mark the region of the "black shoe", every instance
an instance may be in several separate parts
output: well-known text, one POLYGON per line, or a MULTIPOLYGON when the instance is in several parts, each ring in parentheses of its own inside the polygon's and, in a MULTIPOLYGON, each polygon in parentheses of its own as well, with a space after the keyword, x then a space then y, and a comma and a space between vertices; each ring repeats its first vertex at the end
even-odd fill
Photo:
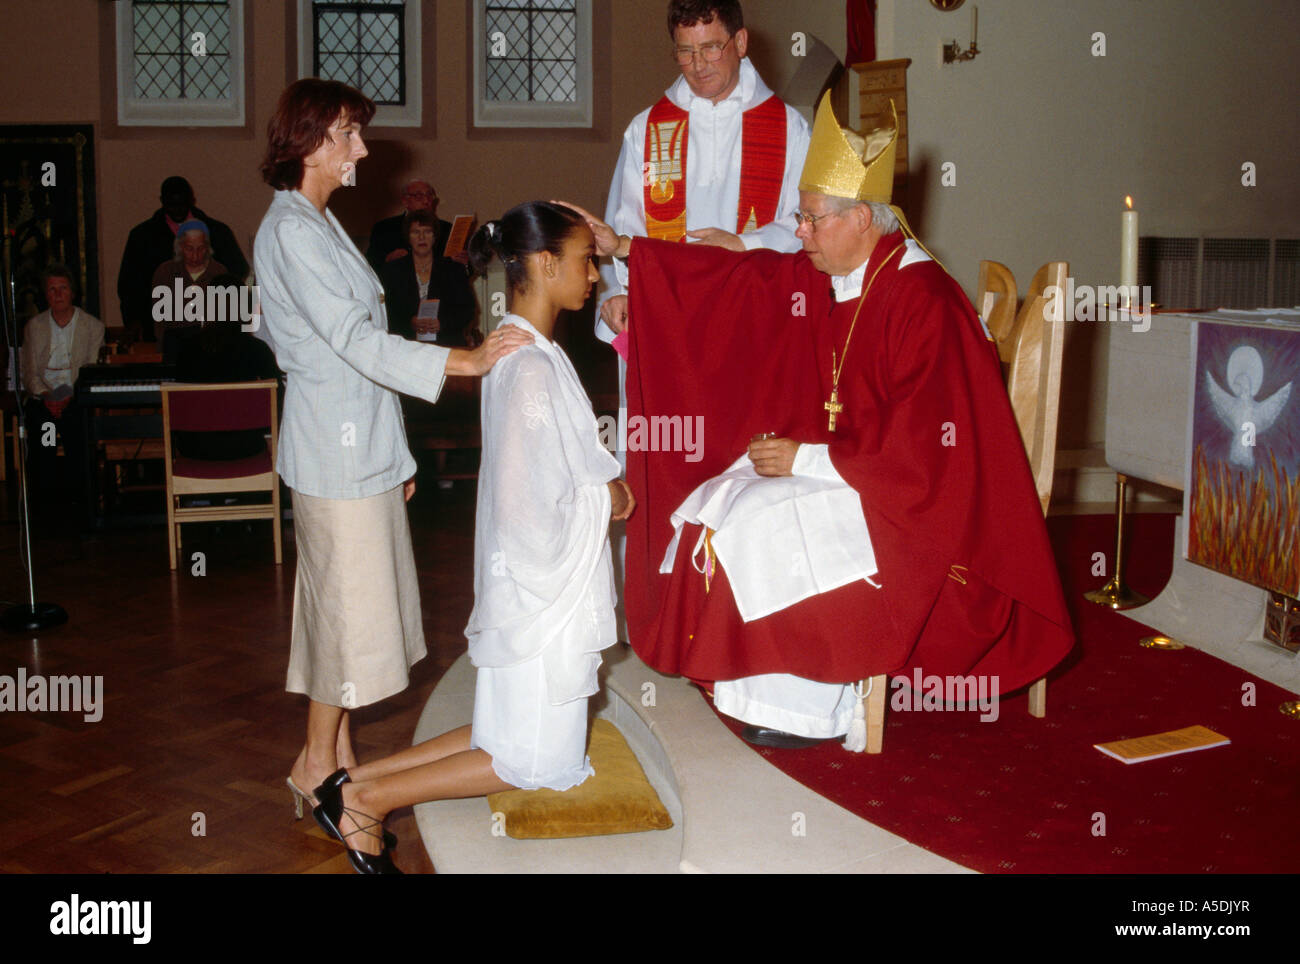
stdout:
MULTIPOLYGON (((315 794, 320 804, 312 810, 313 816, 321 827, 347 847, 347 837, 360 832, 382 839, 382 823, 357 810, 344 807, 342 799, 342 784, 350 781, 345 770, 340 769, 316 789, 315 794), (339 828, 342 816, 346 811, 360 828, 344 835, 339 828)), ((402 874, 392 861, 386 844, 379 855, 373 855, 348 848, 349 861, 357 873, 365 875, 402 874)))
POLYGON ((784 749, 801 749, 817 745, 827 741, 823 739, 802 737, 779 730, 749 725, 744 728, 741 735, 744 740, 752 745, 784 749))
MULTIPOLYGON (((340 768, 323 782, 313 793, 317 800, 321 800, 321 789, 326 788, 327 794, 331 789, 339 790, 343 784, 350 782, 350 776, 345 768, 340 768)), ((391 831, 385 830, 383 836, 384 847, 389 850, 397 849, 398 841, 395 835, 391 831)))

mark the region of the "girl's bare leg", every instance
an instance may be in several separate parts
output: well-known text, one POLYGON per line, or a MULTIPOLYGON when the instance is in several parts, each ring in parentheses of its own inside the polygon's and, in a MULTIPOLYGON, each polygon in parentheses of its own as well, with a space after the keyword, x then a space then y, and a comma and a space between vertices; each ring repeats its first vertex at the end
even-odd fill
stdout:
POLYGON ((424 765, 470 749, 471 726, 466 725, 378 760, 348 768, 350 779, 355 783, 367 781, 424 765))
MULTIPOLYGON (((345 810, 338 828, 346 835, 347 845, 352 849, 374 854, 381 851, 382 827, 370 826, 370 833, 354 832, 374 821, 381 823, 392 810, 426 801, 480 796, 515 788, 500 779, 493 770, 491 755, 480 749, 465 749, 416 766, 390 772, 386 775, 361 781, 354 774, 351 782, 342 786, 343 807, 360 812, 356 819, 345 810)), ((437 739, 442 740, 462 731, 458 730, 437 739)), ((418 750, 435 740, 411 749, 418 750)))

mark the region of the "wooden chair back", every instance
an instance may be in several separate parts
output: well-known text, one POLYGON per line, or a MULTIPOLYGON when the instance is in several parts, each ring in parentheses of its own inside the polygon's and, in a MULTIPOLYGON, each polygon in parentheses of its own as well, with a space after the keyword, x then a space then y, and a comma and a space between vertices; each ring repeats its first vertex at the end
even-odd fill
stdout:
POLYGON ((996 261, 982 260, 980 264, 976 305, 977 311, 998 345, 1000 357, 1004 365, 1010 363, 1010 351, 1009 338, 1017 318, 1018 292, 1013 273, 1004 265, 996 261), (1003 354, 1003 345, 1007 345, 1007 354, 1003 354))
POLYGON ((1035 275, 1008 339, 1009 370, 1007 378, 1007 389, 1029 461, 1041 505, 1045 515, 1050 499, 1054 469, 1062 371, 1065 322, 1049 320, 1048 313, 1053 301, 1044 294, 1052 285, 1064 292, 1068 270, 1067 262, 1050 262, 1041 267, 1035 275))
POLYGON ((276 379, 250 382, 206 384, 166 384, 162 385, 164 461, 165 465, 170 568, 175 570, 181 545, 181 525, 186 522, 262 519, 271 519, 275 564, 282 563, 282 548, 279 479, 274 468, 278 446, 277 383, 276 379), (265 456, 254 459, 235 459, 227 463, 198 463, 202 460, 184 460, 190 471, 178 472, 172 444, 172 431, 224 431, 269 428, 269 442, 265 456), (219 495, 261 491, 270 492, 270 503, 224 505, 219 495), (211 505, 181 507, 181 496, 212 495, 211 505))

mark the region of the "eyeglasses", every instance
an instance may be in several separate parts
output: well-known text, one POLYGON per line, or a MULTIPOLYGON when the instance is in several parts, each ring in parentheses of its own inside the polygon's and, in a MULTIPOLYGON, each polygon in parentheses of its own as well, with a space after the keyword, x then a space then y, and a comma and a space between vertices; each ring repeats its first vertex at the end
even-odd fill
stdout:
POLYGON ((680 66, 686 66, 692 63, 697 53, 705 63, 713 63, 721 60, 724 49, 734 40, 734 35, 725 42, 710 42, 702 44, 698 47, 679 46, 673 47, 673 54, 676 61, 680 66))
POLYGON ((837 212, 832 211, 819 215, 815 215, 800 211, 794 211, 794 217, 798 225, 808 225, 815 228, 818 221, 828 217, 836 216, 837 212))

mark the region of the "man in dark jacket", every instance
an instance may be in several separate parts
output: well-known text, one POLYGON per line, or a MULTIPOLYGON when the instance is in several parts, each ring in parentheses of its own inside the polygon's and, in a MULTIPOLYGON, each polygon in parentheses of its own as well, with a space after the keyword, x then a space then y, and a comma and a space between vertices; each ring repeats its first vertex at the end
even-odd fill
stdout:
POLYGON ((366 257, 376 272, 381 274, 384 263, 409 255, 409 217, 412 212, 423 210, 431 212, 436 221, 433 251, 441 257, 451 228, 451 223, 437 217, 438 195, 433 186, 426 181, 415 179, 405 184, 401 196, 403 213, 377 221, 371 230, 366 257))
POLYGON ((131 230, 122 257, 117 286, 123 321, 129 333, 139 340, 154 341, 152 278, 161 263, 174 259, 176 231, 181 224, 189 220, 201 220, 208 226, 212 256, 231 273, 242 280, 248 275, 249 266, 231 229, 196 207, 193 189, 184 177, 172 176, 163 181, 160 192, 161 207, 148 219, 131 230))

